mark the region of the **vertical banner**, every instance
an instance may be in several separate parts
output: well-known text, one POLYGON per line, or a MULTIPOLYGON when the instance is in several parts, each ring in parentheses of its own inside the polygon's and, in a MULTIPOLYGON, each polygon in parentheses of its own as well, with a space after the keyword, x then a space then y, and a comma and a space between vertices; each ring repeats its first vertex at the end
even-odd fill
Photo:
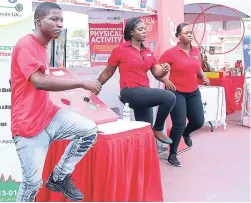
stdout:
POLYGON ((175 35, 176 31, 176 27, 181 23, 184 22, 184 0, 180 0, 175 2, 175 4, 173 4, 173 0, 156 0, 157 2, 158 21, 159 27, 159 32, 158 30, 159 37, 159 41, 161 41, 160 48, 160 52, 162 53, 167 49, 172 47, 176 45, 176 39, 175 35))
POLYGON ((114 24, 106 23, 89 23, 89 34, 90 52, 90 56, 91 66, 102 66, 107 65, 108 60, 113 49, 122 43, 123 43, 123 24, 121 23, 114 24))
POLYGON ((243 48, 244 64, 244 68, 246 69, 250 67, 251 65, 251 19, 244 19, 245 27, 245 33, 243 41, 243 48))
MULTIPOLYGON (((139 17, 144 23, 146 25, 147 31, 146 35, 146 39, 144 43, 145 46, 151 50, 154 56, 158 58, 160 53, 159 51, 158 28, 158 20, 157 15, 149 15, 145 16, 139 17)), ((125 21, 124 19, 124 23, 125 25, 128 20, 127 18, 125 21)))
POLYGON ((10 76, 10 72, 11 58, 13 47, 19 38, 27 34, 32 31, 33 24, 32 13, 32 0, 0 0, 0 74, 0 143, 0 202, 11 202, 15 201, 18 189, 21 179, 21 169, 20 164, 12 138, 10 127, 11 127, 10 119, 11 99, 11 91, 9 83, 10 76))
POLYGON ((158 24, 157 15, 151 15, 147 16, 142 16, 141 19, 145 24, 147 28, 147 34, 146 41, 144 43, 145 46, 149 48, 152 52, 154 56, 158 58, 160 53, 159 51, 158 28, 158 24))

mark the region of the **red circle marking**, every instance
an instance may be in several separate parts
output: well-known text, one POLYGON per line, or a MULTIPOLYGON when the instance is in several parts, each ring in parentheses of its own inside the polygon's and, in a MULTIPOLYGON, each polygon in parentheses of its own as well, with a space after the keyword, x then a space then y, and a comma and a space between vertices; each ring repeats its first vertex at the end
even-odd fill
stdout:
POLYGON ((67 99, 62 98, 61 100, 63 104, 66 104, 64 105, 70 106, 70 101, 67 99))
POLYGON ((236 46, 230 50, 226 51, 227 52, 218 53, 214 53, 214 55, 218 55, 225 54, 229 53, 236 49, 241 43, 244 37, 245 33, 245 26, 244 21, 237 10, 234 9, 227 6, 221 5, 220 4, 209 7, 204 10, 201 4, 199 4, 201 8, 202 12, 197 16, 193 24, 193 26, 192 30, 194 31, 194 27, 200 16, 203 15, 204 23, 204 28, 202 38, 200 43, 198 43, 193 31, 193 36, 195 41, 199 46, 202 50, 209 53, 209 51, 203 48, 201 45, 205 35, 206 29, 206 20, 205 11, 206 11, 213 8, 220 7, 226 8, 231 10, 236 13, 238 17, 239 17, 241 22, 243 26, 243 31, 242 36, 240 40, 236 46))

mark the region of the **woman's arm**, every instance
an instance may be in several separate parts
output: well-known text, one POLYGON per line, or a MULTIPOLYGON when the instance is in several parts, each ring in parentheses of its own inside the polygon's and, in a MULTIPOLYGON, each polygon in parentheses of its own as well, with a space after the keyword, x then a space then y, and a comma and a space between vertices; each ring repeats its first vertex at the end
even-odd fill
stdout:
POLYGON ((204 79, 202 78, 206 77, 203 70, 202 69, 201 67, 197 75, 197 77, 200 79, 204 79))
POLYGON ((198 74, 197 75, 198 78, 202 80, 204 85, 209 85, 210 84, 210 80, 206 77, 201 67, 200 70, 198 74))
POLYGON ((168 73, 170 70, 170 65, 167 63, 165 63, 160 65, 158 64, 154 65, 151 69, 151 71, 154 77, 159 80, 161 78, 165 77, 168 73))
POLYGON ((98 78, 98 81, 100 81, 101 85, 105 84, 112 76, 116 70, 117 67, 115 66, 108 65, 105 69, 100 75, 98 78))
POLYGON ((120 57, 120 54, 119 47, 116 47, 112 52, 109 58, 107 67, 105 69, 99 76, 98 79, 99 82, 100 80, 101 85, 105 84, 113 75, 119 65, 121 55, 120 57))
POLYGON ((168 79, 169 77, 169 74, 168 75, 168 76, 166 76, 168 72, 169 73, 170 70, 170 65, 172 61, 172 57, 169 51, 170 50, 168 50, 164 52, 159 59, 159 61, 154 63, 151 69, 151 71, 155 78, 160 81, 163 82, 163 78, 168 79), (163 71, 162 72, 162 67, 160 66, 164 66, 161 64, 166 64, 167 67, 168 65, 169 70, 167 72, 163 71), (160 64, 162 65, 159 65, 160 64))
POLYGON ((207 66, 209 72, 212 72, 213 70, 209 64, 210 63, 206 62, 206 66, 207 66))

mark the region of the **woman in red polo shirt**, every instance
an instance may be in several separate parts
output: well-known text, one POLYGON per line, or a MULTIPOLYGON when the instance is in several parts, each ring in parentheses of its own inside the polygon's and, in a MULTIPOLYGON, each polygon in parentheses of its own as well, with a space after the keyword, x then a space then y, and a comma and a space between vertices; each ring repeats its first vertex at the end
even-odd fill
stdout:
POLYGON ((159 59, 160 63, 169 63, 171 67, 170 74, 169 78, 165 77, 162 79, 167 89, 172 91, 176 96, 176 102, 170 114, 172 121, 172 127, 170 133, 170 137, 173 141, 170 147, 170 153, 168 158, 168 162, 172 165, 176 166, 180 166, 180 163, 176 156, 177 154, 177 149, 180 142, 182 135, 187 146, 192 147, 192 141, 189 135, 196 130, 202 127, 204 123, 204 114, 203 107, 201 99, 201 95, 198 87, 197 78, 201 78, 206 86, 209 84, 209 80, 204 74, 201 68, 201 55, 199 49, 191 45, 192 39, 192 27, 185 23, 182 23, 177 27, 176 32, 176 36, 179 40, 179 42, 176 46, 172 48, 167 50, 159 59), (188 118, 188 123, 186 126, 186 118, 188 118))
POLYGON ((121 100, 124 103, 129 103, 130 106, 134 111, 136 121, 144 121, 152 124, 155 137, 160 141, 167 144, 172 143, 171 139, 164 135, 163 130, 166 119, 175 103, 175 96, 171 91, 154 88, 150 88, 147 73, 150 69, 155 78, 160 79, 168 73, 170 68, 168 64, 163 63, 162 65, 158 65, 150 50, 144 46, 143 42, 146 40, 146 26, 139 18, 133 18, 127 21, 124 31, 124 38, 126 42, 113 50, 108 62, 108 65, 98 78, 102 85, 105 84, 114 73, 117 67, 119 67, 120 76, 121 100), (159 106, 155 123, 153 126, 153 106, 159 106))

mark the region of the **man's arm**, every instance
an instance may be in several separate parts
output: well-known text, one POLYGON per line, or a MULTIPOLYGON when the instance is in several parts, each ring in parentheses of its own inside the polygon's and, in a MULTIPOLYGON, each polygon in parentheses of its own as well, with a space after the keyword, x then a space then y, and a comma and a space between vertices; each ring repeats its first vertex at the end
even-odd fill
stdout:
POLYGON ((79 81, 75 79, 59 79, 50 77, 43 74, 44 71, 45 73, 45 65, 41 60, 40 58, 41 54, 37 48, 31 45, 27 46, 25 46, 18 51, 17 56, 17 63, 19 67, 25 78, 29 81, 34 85, 36 89, 40 90, 53 91, 61 91, 78 88, 83 88, 89 90, 93 92, 98 92, 101 90, 101 86, 99 82, 95 81, 85 82, 79 81))
POLYGON ((40 90, 55 91, 61 91, 78 88, 85 88, 85 84, 84 83, 77 80, 69 80, 53 78, 43 75, 43 73, 39 70, 31 75, 30 77, 30 81, 32 82, 36 89, 40 90))

